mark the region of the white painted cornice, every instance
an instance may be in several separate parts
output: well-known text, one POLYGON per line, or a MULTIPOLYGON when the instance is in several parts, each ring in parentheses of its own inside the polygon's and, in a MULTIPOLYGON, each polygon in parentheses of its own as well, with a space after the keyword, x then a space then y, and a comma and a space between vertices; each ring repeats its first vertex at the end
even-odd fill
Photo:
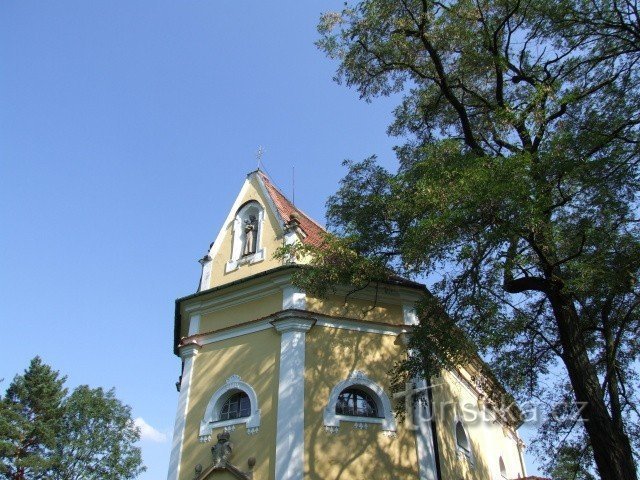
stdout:
POLYGON ((271 316, 271 324, 280 334, 289 331, 293 331, 306 332, 310 330, 317 321, 313 313, 308 311, 292 309, 288 309, 277 313, 271 316))
POLYGON ((200 343, 195 340, 190 340, 179 347, 179 352, 180 356, 184 361, 188 358, 194 357, 198 352, 202 346, 200 343))

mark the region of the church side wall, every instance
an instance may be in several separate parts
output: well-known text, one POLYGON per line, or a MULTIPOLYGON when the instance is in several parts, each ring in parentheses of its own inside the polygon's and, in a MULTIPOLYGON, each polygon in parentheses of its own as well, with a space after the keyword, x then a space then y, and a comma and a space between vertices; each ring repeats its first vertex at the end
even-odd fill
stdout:
POLYGON ((477 396, 455 376, 447 372, 432 380, 433 386, 434 414, 437 426, 442 478, 462 478, 466 480, 484 480, 500 478, 499 459, 501 454, 507 468, 508 478, 517 478, 518 473, 522 474, 516 441, 492 414, 484 414, 478 402, 477 396), (455 431, 455 427, 458 420, 462 421, 471 445, 471 460, 458 451, 455 431))
POLYGON ((312 480, 349 479, 417 479, 417 458, 414 432, 406 429, 402 424, 398 425, 397 439, 384 436, 379 425, 369 424, 366 430, 353 429, 355 423, 342 421, 338 433, 331 434, 324 429, 323 412, 332 389, 356 370, 362 371, 385 390, 388 396, 392 397, 387 371, 402 353, 402 347, 395 344, 396 336, 355 332, 342 329, 325 328, 317 325, 307 333, 305 387, 305 479, 312 480))
POLYGON ((199 427, 209 401, 216 390, 224 385, 226 380, 233 375, 239 375, 243 381, 252 386, 257 395, 261 412, 261 424, 258 432, 252 435, 248 435, 244 424, 237 425, 235 431, 231 432, 231 440, 234 446, 231 462, 242 470, 247 470, 247 461, 249 457, 256 457, 256 462, 254 479, 274 479, 276 421, 278 386, 278 369, 280 349, 280 335, 272 329, 263 331, 205 345, 200 350, 195 359, 189 410, 187 414, 180 474, 180 480, 193 480, 195 464, 201 464, 205 469, 213 462, 210 450, 215 444, 217 434, 222 432, 222 428, 213 429, 211 442, 199 443, 199 427))

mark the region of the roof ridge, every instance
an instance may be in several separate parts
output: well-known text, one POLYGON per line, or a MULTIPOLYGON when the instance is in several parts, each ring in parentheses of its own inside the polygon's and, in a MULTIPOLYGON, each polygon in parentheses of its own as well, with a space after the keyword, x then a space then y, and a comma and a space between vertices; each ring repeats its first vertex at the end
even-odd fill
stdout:
MULTIPOLYGON (((255 170, 263 179, 266 182, 282 197, 282 199, 288 203, 290 207, 291 207, 304 216, 311 222, 321 229, 326 232, 326 228, 302 210, 295 205, 281 190, 270 178, 266 173, 261 170, 255 170)), ((287 220, 285 217, 285 221, 287 220)))

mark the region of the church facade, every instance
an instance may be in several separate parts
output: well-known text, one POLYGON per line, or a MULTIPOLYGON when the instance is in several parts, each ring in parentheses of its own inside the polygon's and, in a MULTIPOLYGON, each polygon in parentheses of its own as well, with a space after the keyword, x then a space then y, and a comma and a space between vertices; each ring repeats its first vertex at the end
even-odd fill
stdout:
POLYGON ((298 266, 272 257, 280 245, 300 242, 321 245, 323 228, 294 206, 261 171, 249 173, 219 233, 202 262, 202 273, 198 293, 175 300, 174 351, 182 360, 177 409, 168 476, 168 480, 242 479, 267 480, 395 479, 441 480, 522 478, 526 476, 522 443, 515 429, 513 410, 500 410, 487 398, 472 366, 447 372, 428 380, 415 379, 402 391, 391 392, 389 369, 406 354, 406 339, 417 320, 415 305, 426 292, 424 285, 393 277, 378 292, 366 290, 347 296, 348 286, 323 299, 311 296, 293 286, 292 274, 298 266), (394 415, 399 401, 407 407, 403 418, 394 415))

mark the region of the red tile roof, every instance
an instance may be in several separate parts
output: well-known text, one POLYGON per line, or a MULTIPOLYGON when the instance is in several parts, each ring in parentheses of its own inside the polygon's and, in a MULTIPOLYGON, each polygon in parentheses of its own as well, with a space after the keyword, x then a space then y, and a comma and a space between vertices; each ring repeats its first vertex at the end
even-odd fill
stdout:
POLYGON ((313 246, 320 247, 323 243, 323 237, 326 231, 323 227, 303 212, 293 205, 275 185, 271 181, 262 171, 257 171, 258 174, 262 180, 268 193, 276 207, 280 215, 285 222, 289 221, 291 214, 295 212, 298 216, 300 227, 307 236, 301 241, 313 246))

